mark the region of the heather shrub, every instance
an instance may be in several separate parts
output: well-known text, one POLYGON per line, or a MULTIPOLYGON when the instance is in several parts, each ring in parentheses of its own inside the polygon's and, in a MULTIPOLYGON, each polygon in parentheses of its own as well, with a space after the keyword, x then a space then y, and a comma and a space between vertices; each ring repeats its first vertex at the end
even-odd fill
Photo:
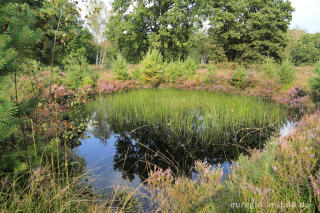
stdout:
POLYGON ((124 81, 129 80, 130 76, 129 74, 127 65, 126 60, 121 54, 122 53, 118 52, 116 58, 113 60, 112 65, 113 71, 117 80, 124 81))
POLYGON ((142 78, 145 83, 148 83, 155 87, 159 85, 163 79, 164 71, 163 58, 160 52, 159 51, 154 49, 155 50, 149 50, 148 52, 141 63, 142 78))
POLYGON ((277 76, 277 72, 279 68, 277 64, 276 64, 272 58, 268 57, 264 59, 264 61, 262 65, 261 64, 261 69, 265 76, 265 77, 272 78, 276 77, 277 76))
POLYGON ((312 90, 319 94, 320 92, 320 60, 319 60, 315 67, 314 72, 317 75, 315 76, 311 76, 309 80, 309 84, 312 90))
POLYGON ((248 78, 249 75, 247 70, 246 69, 243 65, 241 65, 233 72, 232 77, 232 85, 238 88, 244 89, 246 86, 246 82, 248 78))
POLYGON ((285 96, 281 101, 284 104, 286 104, 293 108, 298 110, 299 112, 303 113, 311 109, 312 105, 312 100, 310 95, 302 88, 295 87, 291 89, 290 89, 285 96))
POLYGON ((282 63, 278 71, 278 75, 280 79, 281 83, 285 84, 289 84, 291 83, 295 80, 296 76, 296 71, 294 67, 293 66, 290 61, 286 61, 282 63))
POLYGON ((160 204, 159 210, 162 212, 316 212, 319 207, 320 195, 320 176, 318 163, 320 156, 320 132, 319 125, 320 115, 318 111, 316 113, 303 118, 299 123, 294 131, 290 135, 272 139, 263 150, 253 150, 250 156, 241 156, 232 168, 231 172, 223 184, 221 184, 222 174, 217 169, 208 167, 205 164, 197 162, 195 166, 196 170, 200 174, 200 178, 195 180, 186 179, 182 178, 174 179, 170 171, 165 171, 159 170, 152 173, 148 185, 152 190, 155 201, 160 204))
POLYGON ((147 180, 147 185, 153 197, 152 198, 155 202, 161 204, 158 210, 161 212, 195 212, 194 210, 202 204, 218 194, 218 191, 224 188, 221 181, 223 175, 223 171, 220 169, 212 169, 208 163, 204 162, 197 161, 195 164, 195 170, 199 173, 196 181, 194 181, 189 178, 184 177, 180 178, 175 178, 170 169, 165 171, 161 169, 156 168, 153 172, 150 173, 150 177, 147 180))
POLYGON ((309 176, 310 180, 311 180, 314 196, 317 203, 318 209, 320 209, 320 169, 319 171, 316 175, 315 177, 312 175, 309 176))

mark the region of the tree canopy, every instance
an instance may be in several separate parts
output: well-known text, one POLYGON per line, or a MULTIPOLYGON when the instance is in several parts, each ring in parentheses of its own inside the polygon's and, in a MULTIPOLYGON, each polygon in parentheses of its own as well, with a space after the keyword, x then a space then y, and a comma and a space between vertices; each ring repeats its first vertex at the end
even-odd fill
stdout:
POLYGON ((295 65, 308 64, 313 64, 317 62, 320 58, 320 33, 315 33, 317 34, 306 34, 301 37, 300 38, 295 44, 292 49, 291 54, 291 58, 293 62, 295 65))
POLYGON ((287 44, 288 40, 286 33, 289 27, 290 22, 292 18, 293 7, 291 5, 290 1, 284 0, 219 0, 217 1, 210 1, 209 7, 210 17, 210 23, 211 27, 210 32, 212 39, 217 41, 223 49, 228 60, 233 61, 235 60, 248 61, 262 60, 265 56, 269 56, 279 61, 282 60, 283 55, 283 51, 287 44))
POLYGON ((203 8, 207 1, 201 0, 137 0, 139 1, 128 0, 124 1, 120 0, 113 1, 113 14, 110 19, 107 29, 107 35, 110 40, 117 44, 118 48, 127 59, 131 62, 139 62, 150 48, 155 48, 159 50, 165 60, 177 60, 179 57, 184 58, 188 55, 188 43, 190 36, 202 27, 203 15, 203 8))

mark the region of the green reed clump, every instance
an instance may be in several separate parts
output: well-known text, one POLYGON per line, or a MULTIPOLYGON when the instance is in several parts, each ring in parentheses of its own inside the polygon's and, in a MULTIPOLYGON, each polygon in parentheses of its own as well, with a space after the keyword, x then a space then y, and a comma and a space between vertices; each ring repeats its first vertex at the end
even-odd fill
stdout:
POLYGON ((164 127, 179 134, 192 134, 196 133, 202 140, 214 140, 235 139, 239 140, 239 132, 243 132, 243 137, 249 132, 244 130, 248 130, 253 131, 266 128, 274 130, 277 125, 286 117, 285 109, 277 105, 256 98, 250 97, 230 95, 203 91, 188 91, 169 89, 163 90, 137 90, 110 96, 106 98, 100 97, 92 104, 93 110, 104 116, 110 122, 115 122, 122 124, 130 123, 139 125, 143 124, 147 125, 164 127))

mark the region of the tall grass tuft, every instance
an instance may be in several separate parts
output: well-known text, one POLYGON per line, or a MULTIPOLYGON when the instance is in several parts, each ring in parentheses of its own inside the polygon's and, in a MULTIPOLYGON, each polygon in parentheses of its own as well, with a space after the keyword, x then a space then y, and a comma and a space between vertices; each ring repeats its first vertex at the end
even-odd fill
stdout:
POLYGON ((284 120, 286 114, 284 109, 278 105, 255 98, 242 96, 229 95, 202 91, 200 92, 169 89, 163 90, 137 90, 110 96, 106 98, 100 96, 91 106, 92 110, 97 112, 104 117, 107 121, 116 123, 120 125, 133 124, 137 126, 142 125, 159 126, 180 135, 195 135, 207 143, 211 143, 219 141, 232 141, 237 140, 249 133, 260 132, 260 130, 275 130, 280 122, 284 120))

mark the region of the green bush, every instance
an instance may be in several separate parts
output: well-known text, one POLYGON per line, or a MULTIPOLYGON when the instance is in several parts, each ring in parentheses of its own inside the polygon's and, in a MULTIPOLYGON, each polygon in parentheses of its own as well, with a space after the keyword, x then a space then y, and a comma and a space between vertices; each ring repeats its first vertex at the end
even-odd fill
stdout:
POLYGON ((248 72, 244 66, 242 65, 238 67, 233 73, 232 78, 232 82, 233 86, 237 87, 238 88, 243 88, 245 87, 248 76, 248 72))
POLYGON ((272 58, 268 57, 264 59, 264 61, 262 65, 261 64, 261 69, 266 77, 271 78, 273 78, 277 76, 277 72, 279 68, 277 64, 276 64, 272 58))
POLYGON ((177 62, 172 62, 168 64, 165 70, 167 79, 168 81, 173 83, 178 79, 182 77, 183 77, 183 63, 180 61, 175 61, 177 62))
POLYGON ((292 61, 295 65, 308 64, 312 64, 316 63, 320 56, 320 33, 315 33, 317 34, 307 34, 301 37, 294 46, 291 53, 291 57, 292 61))
POLYGON ((113 60, 112 65, 113 71, 117 80, 124 81, 129 80, 130 76, 128 70, 126 59, 122 56, 120 52, 119 51, 115 60, 113 60))
POLYGON ((93 72, 89 67, 86 59, 87 58, 82 55, 71 55, 64 59, 64 69, 66 73, 67 74, 65 79, 63 79, 62 84, 66 85, 70 88, 74 90, 76 90, 79 88, 90 85, 93 85, 96 79, 97 79, 97 75, 93 73, 93 72))
POLYGON ((163 58, 160 52, 159 51, 154 49, 153 51, 149 50, 148 52, 141 63, 142 66, 141 71, 142 69, 142 78, 145 83, 149 83, 153 86, 158 86, 161 82, 163 80, 164 70, 163 71, 164 66, 163 62, 163 58))
POLYGON ((136 67, 135 67, 134 71, 132 73, 132 78, 133 80, 137 80, 140 81, 141 79, 141 72, 140 68, 136 67))
POLYGON ((213 75, 214 74, 215 74, 217 70, 217 66, 214 64, 209 64, 207 67, 208 72, 213 75))
POLYGON ((278 71, 278 75, 280 79, 281 83, 285 84, 289 84, 293 82, 295 79, 296 75, 296 71, 294 67, 293 66, 290 61, 286 61, 282 63, 278 71))
POLYGON ((197 69, 198 69, 198 62, 193 58, 189 56, 184 62, 182 67, 183 71, 183 75, 187 78, 187 77, 191 77, 195 74, 197 69))
POLYGON ((315 74, 316 72, 316 76, 311 76, 309 80, 309 84, 312 90, 318 93, 319 95, 320 93, 320 60, 319 60, 315 67, 314 72, 315 74))
POLYGON ((207 72, 204 77, 204 81, 207 83, 212 83, 213 81, 212 76, 216 73, 217 69, 216 65, 214 64, 209 64, 207 67, 207 72))

